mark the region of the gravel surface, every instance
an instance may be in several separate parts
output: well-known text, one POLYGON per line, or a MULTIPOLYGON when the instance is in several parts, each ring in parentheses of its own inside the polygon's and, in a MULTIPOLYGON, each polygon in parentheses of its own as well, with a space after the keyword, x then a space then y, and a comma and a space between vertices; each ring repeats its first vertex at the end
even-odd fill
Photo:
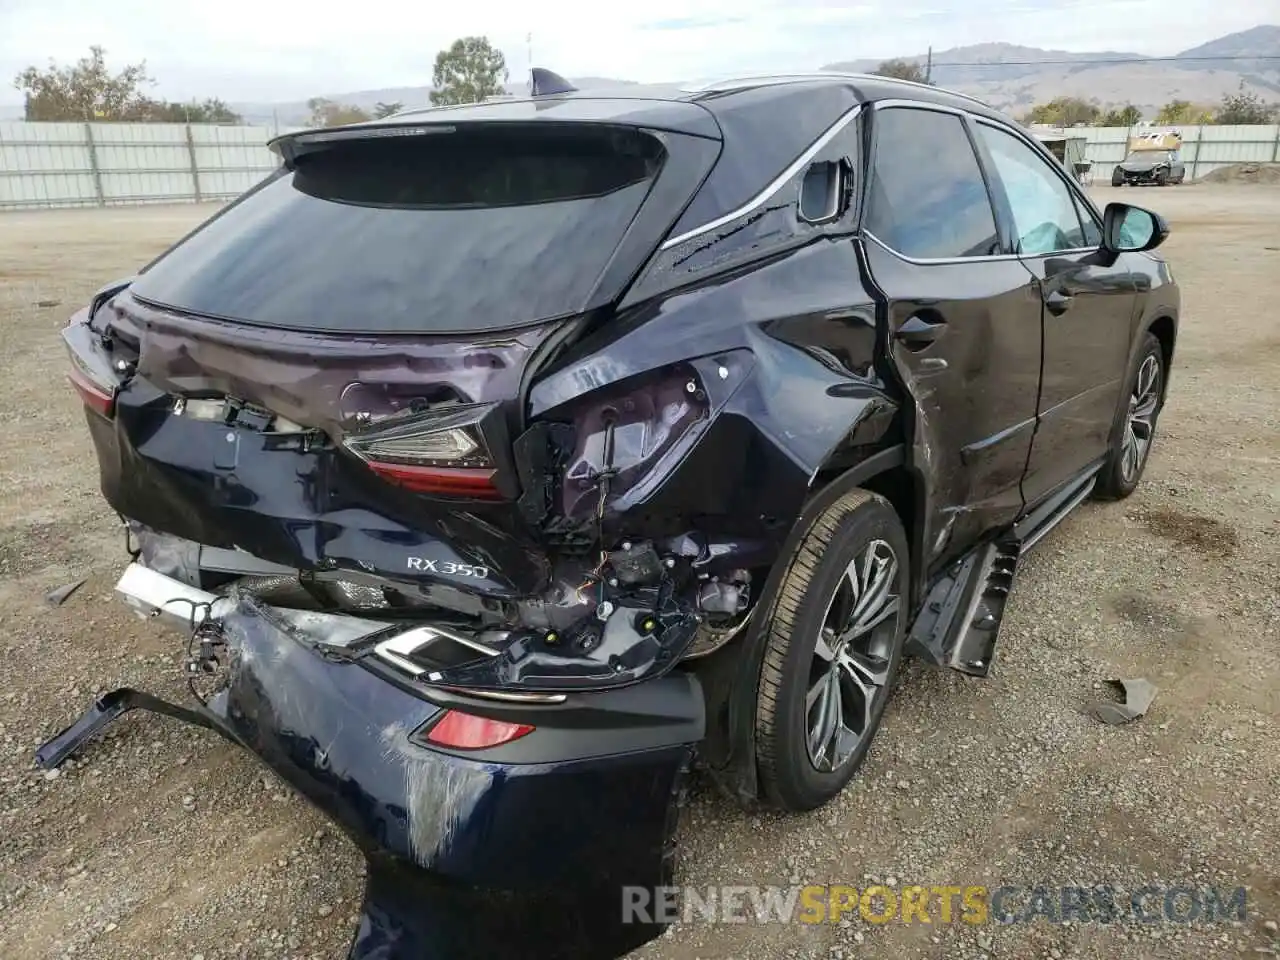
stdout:
MULTIPOLYGON (((680 880, 691 885, 906 884, 1248 886, 1249 917, 1242 924, 869 924, 854 915, 839 925, 684 923, 634 955, 638 958, 1066 958, 1265 956, 1280 950, 1280 762, 1274 745, 1280 730, 1280 470, 1280 331, 1274 309, 1280 289, 1280 187, 1193 186, 1160 190, 1096 190, 1098 198, 1146 203, 1170 217, 1174 232, 1165 249, 1183 286, 1185 311, 1169 401, 1145 481, 1133 498, 1121 504, 1087 504, 1050 535, 1026 562, 1007 612, 991 678, 981 681, 909 663, 861 777, 829 809, 789 818, 740 812, 704 784, 695 785, 682 829, 680 880), (1161 688, 1148 715, 1124 727, 1104 727, 1084 713, 1107 678, 1142 676, 1161 688)), ((212 210, 191 206, 0 214, 0 315, 5 345, 0 414, 7 449, 0 468, 0 780, 0 957, 339 958, 345 955, 361 890, 360 860, 351 844, 255 761, 207 733, 153 716, 128 716, 56 776, 35 769, 32 748, 79 713, 96 691, 127 684, 182 699, 179 644, 172 633, 134 618, 109 596, 125 559, 115 521, 102 502, 80 410, 66 383, 57 329, 97 286, 147 260, 212 210), (44 602, 46 592, 86 576, 87 583, 58 608, 44 602)))

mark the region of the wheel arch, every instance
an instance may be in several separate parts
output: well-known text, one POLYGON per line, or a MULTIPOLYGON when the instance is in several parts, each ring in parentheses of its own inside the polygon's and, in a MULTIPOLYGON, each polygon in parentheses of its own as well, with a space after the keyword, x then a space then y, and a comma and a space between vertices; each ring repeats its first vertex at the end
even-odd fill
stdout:
POLYGON ((1164 375, 1161 387, 1162 391, 1161 402, 1163 403, 1167 390, 1177 334, 1177 328, 1176 323, 1172 316, 1167 313, 1160 313, 1148 325, 1146 329, 1156 337, 1161 347, 1164 375))
POLYGON ((860 487, 885 497, 898 513, 907 535, 912 573, 911 613, 920 596, 918 582, 922 553, 919 540, 925 509, 925 484, 908 463, 906 444, 896 443, 864 458, 850 466, 841 466, 837 457, 814 474, 805 505, 779 550, 778 558, 762 586, 751 623, 741 637, 712 654, 693 663, 707 699, 707 738, 700 750, 705 768, 721 789, 740 802, 751 804, 760 798, 760 784, 756 758, 755 703, 762 660, 767 643, 769 614, 790 566, 787 558, 794 555, 816 518, 852 489, 860 487))
POLYGON ((926 497, 925 479, 908 463, 906 445, 898 444, 849 468, 831 464, 818 471, 810 487, 810 502, 826 490, 836 491, 835 496, 823 497, 824 502, 835 499, 854 487, 860 487, 884 497, 894 509, 906 532, 910 553, 912 595, 910 601, 913 605, 918 601, 924 577, 926 497))

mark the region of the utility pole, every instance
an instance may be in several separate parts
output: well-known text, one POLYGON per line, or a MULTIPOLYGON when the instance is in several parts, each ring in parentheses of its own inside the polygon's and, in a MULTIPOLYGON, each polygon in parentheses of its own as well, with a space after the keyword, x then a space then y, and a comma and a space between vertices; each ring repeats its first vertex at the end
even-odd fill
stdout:
POLYGON ((527 65, 529 92, 532 96, 533 90, 533 76, 532 72, 533 66, 532 43, 532 32, 526 33, 527 55, 527 65))
POLYGON ((930 45, 928 49, 925 75, 926 73, 926 83, 931 85, 932 55, 932 46, 930 45))

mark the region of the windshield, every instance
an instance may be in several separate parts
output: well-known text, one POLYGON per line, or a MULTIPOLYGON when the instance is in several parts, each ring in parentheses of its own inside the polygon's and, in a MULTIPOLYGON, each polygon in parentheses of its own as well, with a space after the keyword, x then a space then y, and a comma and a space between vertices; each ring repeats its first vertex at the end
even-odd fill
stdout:
POLYGON ((370 332, 473 331, 509 328, 580 311, 646 196, 664 155, 659 141, 637 131, 585 126, 550 128, 536 131, 474 129, 433 135, 348 141, 299 157, 296 171, 281 171, 151 265, 132 289, 141 299, 193 313, 286 328, 370 332))

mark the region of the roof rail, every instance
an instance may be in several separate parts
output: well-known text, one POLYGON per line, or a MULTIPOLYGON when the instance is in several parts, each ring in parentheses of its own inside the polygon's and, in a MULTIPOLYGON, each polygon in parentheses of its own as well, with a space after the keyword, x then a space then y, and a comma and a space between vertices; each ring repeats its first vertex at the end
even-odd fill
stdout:
POLYGON ((753 86, 800 82, 816 80, 845 79, 868 80, 898 84, 920 88, 933 89, 990 108, 989 104, 976 97, 947 88, 943 88, 899 78, 867 73, 823 70, 814 72, 783 73, 735 76, 680 85, 682 90, 692 93, 705 93, 727 91, 753 86))

